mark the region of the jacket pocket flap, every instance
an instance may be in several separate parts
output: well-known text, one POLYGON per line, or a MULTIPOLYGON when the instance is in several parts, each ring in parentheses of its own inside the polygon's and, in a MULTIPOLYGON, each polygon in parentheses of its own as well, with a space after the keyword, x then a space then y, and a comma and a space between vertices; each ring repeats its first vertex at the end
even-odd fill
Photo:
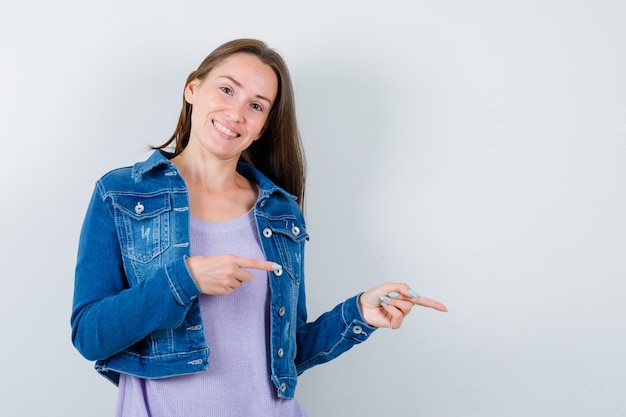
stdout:
POLYGON ((138 220, 154 217, 166 211, 170 210, 171 204, 167 194, 161 194, 147 196, 143 195, 117 195, 113 196, 113 204, 118 210, 131 217, 138 220))
POLYGON ((307 239, 309 237, 306 231, 305 225, 293 217, 283 217, 279 218, 268 218, 269 227, 273 232, 287 237, 294 242, 300 242, 307 239))

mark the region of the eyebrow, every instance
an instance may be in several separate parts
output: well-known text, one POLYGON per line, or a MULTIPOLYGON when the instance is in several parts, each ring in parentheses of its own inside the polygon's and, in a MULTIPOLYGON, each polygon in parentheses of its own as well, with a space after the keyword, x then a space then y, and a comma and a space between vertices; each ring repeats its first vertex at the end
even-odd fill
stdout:
MULTIPOLYGON (((243 88, 242 84, 230 76, 226 75, 223 75, 219 77, 221 78, 225 78, 229 80, 239 88, 243 88)), ((254 96, 265 101, 266 101, 271 105, 272 105, 272 101, 266 97, 258 94, 254 96)))

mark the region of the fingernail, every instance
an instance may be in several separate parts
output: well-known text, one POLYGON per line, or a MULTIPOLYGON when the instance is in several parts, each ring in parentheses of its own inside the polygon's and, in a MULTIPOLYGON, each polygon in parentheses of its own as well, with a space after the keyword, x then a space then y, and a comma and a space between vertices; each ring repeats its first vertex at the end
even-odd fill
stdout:
POLYGON ((388 292, 388 296, 391 298, 397 298, 399 297, 399 293, 394 291, 389 293, 388 292))
POLYGON ((410 289, 408 290, 409 294, 415 298, 419 297, 418 293, 412 289, 410 289))
POLYGON ((282 270, 282 266, 279 264, 274 264, 273 266, 272 264, 272 269, 276 271, 282 270))
POLYGON ((382 301, 381 301, 380 305, 383 307, 387 307, 388 304, 382 301))
POLYGON ((386 296, 381 296, 380 299, 381 301, 386 303, 390 301, 390 298, 386 296))

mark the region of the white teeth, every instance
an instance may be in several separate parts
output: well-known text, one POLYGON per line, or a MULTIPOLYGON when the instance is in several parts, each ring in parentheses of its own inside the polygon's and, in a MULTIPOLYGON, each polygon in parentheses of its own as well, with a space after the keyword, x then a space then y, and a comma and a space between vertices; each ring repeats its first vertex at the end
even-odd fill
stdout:
POLYGON ((235 138, 239 136, 237 133, 233 132, 227 128, 223 126, 216 121, 214 121, 214 125, 220 132, 224 133, 229 136, 235 138))

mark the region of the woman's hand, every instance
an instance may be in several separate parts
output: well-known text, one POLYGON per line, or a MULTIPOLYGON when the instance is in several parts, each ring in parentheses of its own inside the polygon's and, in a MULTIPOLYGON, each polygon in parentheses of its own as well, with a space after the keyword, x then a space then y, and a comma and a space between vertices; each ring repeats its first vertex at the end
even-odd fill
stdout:
POLYGON ((443 312, 447 312, 446 306, 435 300, 419 295, 405 283, 385 283, 369 290, 362 294, 359 299, 362 314, 368 325, 375 327, 396 329, 400 327, 404 318, 411 310, 413 306, 417 305, 432 308, 443 312))
POLYGON ((194 256, 186 259, 187 267, 200 291, 204 294, 211 295, 226 295, 231 293, 236 289, 242 286, 243 282, 248 282, 252 280, 252 273, 241 268, 269 271, 275 271, 282 270, 281 266, 273 262, 248 258, 244 258, 232 255, 219 255, 215 256, 194 256))

